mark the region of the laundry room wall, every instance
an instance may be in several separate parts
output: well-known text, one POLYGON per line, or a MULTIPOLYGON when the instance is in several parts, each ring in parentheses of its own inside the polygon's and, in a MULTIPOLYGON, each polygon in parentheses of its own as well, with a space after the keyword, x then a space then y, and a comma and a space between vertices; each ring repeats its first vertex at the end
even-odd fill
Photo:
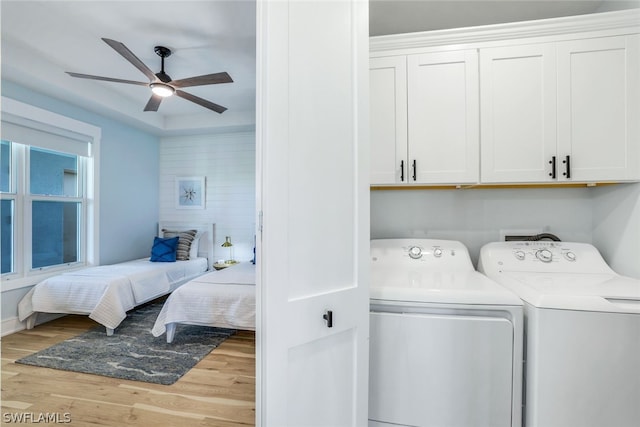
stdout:
POLYGON ((593 243, 600 251, 605 259, 616 272, 640 279, 640 183, 632 183, 594 189, 593 206, 593 243))
POLYGON ((459 240, 467 246, 475 266, 477 262, 480 248, 486 243, 501 240, 501 231, 528 231, 553 233, 564 241, 593 243, 593 188, 520 188, 515 189, 463 189, 441 190, 376 190, 371 192, 371 238, 431 238, 459 240))

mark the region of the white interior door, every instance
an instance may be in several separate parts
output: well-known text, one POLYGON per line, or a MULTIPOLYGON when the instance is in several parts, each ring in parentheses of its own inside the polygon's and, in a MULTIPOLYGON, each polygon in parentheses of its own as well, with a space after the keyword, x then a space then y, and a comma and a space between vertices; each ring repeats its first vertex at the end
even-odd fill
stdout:
POLYGON ((368 5, 362 1, 265 1, 258 1, 257 164, 259 225, 257 235, 258 274, 257 375, 257 424, 264 426, 342 426, 365 425, 367 416, 368 339, 369 196, 368 183, 368 5), (329 311, 333 314, 331 328, 324 318, 329 311))

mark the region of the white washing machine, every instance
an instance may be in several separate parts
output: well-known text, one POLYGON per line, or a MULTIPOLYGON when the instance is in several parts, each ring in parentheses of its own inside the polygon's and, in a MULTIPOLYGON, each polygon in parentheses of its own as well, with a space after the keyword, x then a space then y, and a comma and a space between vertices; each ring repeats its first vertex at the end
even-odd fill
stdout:
POLYGON ((474 270, 466 246, 456 241, 425 239, 381 239, 371 241, 371 282, 369 426, 473 427, 513 427, 521 425, 523 318, 522 302, 516 295, 474 270))
POLYGON ((526 427, 640 427, 640 281, 618 275, 605 262, 595 247, 587 243, 541 242, 500 242, 487 244, 481 249, 478 269, 491 278, 519 295, 524 302, 525 324, 525 394, 523 398, 526 427))

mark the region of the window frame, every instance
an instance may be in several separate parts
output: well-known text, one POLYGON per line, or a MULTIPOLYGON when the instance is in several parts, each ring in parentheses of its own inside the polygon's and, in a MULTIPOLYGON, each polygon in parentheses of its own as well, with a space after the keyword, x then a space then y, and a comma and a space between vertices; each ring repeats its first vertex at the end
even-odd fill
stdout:
MULTIPOLYGON (((86 136, 89 143, 89 157, 78 156, 78 171, 79 177, 84 175, 82 186, 83 191, 77 197, 61 196, 35 195, 30 194, 29 179, 29 146, 17 141, 12 144, 10 165, 12 169, 9 193, 0 193, 0 198, 14 200, 14 222, 13 226, 14 240, 13 271, 1 275, 1 292, 33 285, 49 276, 95 264, 99 258, 99 199, 98 195, 99 185, 99 161, 101 128, 65 116, 2 96, 2 112, 8 112, 11 116, 25 119, 33 123, 57 128, 86 136), (80 218, 80 241, 78 258, 76 262, 36 268, 31 267, 31 222, 31 208, 26 205, 39 200, 49 201, 80 202, 82 207, 80 218)), ((53 151, 49 147, 32 146, 53 151)))

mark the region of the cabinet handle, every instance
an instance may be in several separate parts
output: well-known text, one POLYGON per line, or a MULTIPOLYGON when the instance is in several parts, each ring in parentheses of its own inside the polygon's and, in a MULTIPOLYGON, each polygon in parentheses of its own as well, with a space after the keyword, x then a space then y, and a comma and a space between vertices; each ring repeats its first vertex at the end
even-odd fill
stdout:
POLYGON ((401 164, 400 165, 401 169, 401 173, 400 178, 401 182, 404 182, 404 162, 405 161, 401 160, 401 164))
POLYGON ((572 178, 571 177, 570 157, 568 154, 563 161, 563 162, 565 165, 565 172, 562 174, 568 179, 572 178))
POLYGON ((548 163, 552 165, 552 172, 548 174, 553 178, 551 179, 556 179, 556 156, 552 156, 552 160, 548 163))
POLYGON ((417 175, 416 177, 417 171, 416 165, 416 161, 414 158, 413 163, 413 181, 416 181, 417 179, 417 175))

